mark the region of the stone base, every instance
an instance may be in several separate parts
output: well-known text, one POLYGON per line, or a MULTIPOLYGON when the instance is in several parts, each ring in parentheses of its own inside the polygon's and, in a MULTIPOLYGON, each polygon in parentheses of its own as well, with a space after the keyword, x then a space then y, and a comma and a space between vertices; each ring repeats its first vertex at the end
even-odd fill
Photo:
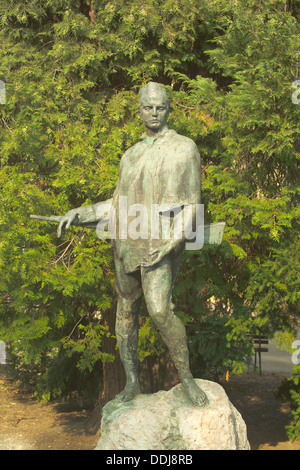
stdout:
POLYGON ((101 428, 101 437, 95 450, 251 450, 247 437, 246 425, 240 414, 230 402, 223 388, 217 383, 205 380, 196 379, 196 384, 207 394, 210 404, 204 408, 197 408, 187 399, 181 383, 168 391, 161 391, 155 394, 137 395, 131 402, 123 403, 113 399, 103 409, 101 428))

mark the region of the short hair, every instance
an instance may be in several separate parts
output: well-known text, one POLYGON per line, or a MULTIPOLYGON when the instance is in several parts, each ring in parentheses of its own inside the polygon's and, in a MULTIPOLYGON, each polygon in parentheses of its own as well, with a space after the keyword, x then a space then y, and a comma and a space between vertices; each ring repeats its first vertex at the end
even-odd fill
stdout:
POLYGON ((143 98, 147 96, 148 97, 152 95, 156 95, 154 96, 160 95, 166 103, 169 109, 171 104, 168 97, 167 92, 164 86, 158 83, 154 82, 149 82, 147 85, 140 89, 139 93, 140 101, 140 105, 143 98))

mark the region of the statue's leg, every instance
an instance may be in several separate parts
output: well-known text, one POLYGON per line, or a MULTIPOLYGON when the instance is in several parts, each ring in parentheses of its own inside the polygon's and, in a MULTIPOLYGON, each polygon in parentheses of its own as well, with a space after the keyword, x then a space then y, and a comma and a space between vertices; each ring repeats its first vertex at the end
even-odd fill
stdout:
POLYGON ((121 401, 130 401, 134 396, 140 392, 138 369, 138 357, 137 353, 138 341, 138 315, 140 307, 142 293, 140 277, 139 273, 128 274, 124 273, 121 263, 115 261, 117 277, 116 288, 118 295, 118 299, 116 319, 116 329, 115 327, 117 342, 119 347, 120 355, 124 368, 126 376, 126 384, 124 390, 115 398, 121 401))
POLYGON ((160 263, 150 268, 143 268, 141 273, 143 290, 147 307, 149 314, 156 324, 164 341, 168 347, 170 355, 178 372, 179 378, 190 400, 197 406, 205 406, 208 402, 205 393, 199 388, 194 380, 190 370, 189 361, 189 354, 187 346, 185 327, 179 318, 174 314, 171 299, 174 282, 174 274, 177 275, 179 259, 170 255, 164 258, 160 263))

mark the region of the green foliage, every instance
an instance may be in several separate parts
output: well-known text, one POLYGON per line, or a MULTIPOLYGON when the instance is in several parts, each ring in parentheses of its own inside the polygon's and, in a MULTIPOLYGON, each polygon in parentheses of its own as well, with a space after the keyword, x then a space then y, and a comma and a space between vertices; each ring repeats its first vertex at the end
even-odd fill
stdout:
POLYGON ((159 356, 165 351, 165 347, 160 337, 156 327, 151 318, 147 317, 143 319, 143 323, 140 327, 139 332, 138 353, 139 361, 142 362, 146 357, 151 356, 159 356))
POLYGON ((286 426, 288 436, 292 441, 299 440, 300 436, 300 364, 294 365, 291 376, 282 383, 277 393, 278 397, 286 401, 290 401, 291 407, 291 412, 293 419, 292 423, 286 426))
POLYGON ((293 418, 293 423, 287 426, 287 430, 288 436, 292 441, 299 439, 300 433, 300 395, 299 391, 296 391, 292 390, 291 393, 291 401, 293 408, 292 414, 293 418))
MULTIPOLYGON (((109 242, 99 241, 95 233, 72 228, 62 241, 56 239, 55 226, 30 220, 29 214, 62 214, 71 208, 104 200, 112 196, 117 181, 120 157, 137 139, 143 131, 137 112, 137 89, 151 79, 165 83, 173 101, 170 127, 194 140, 202 156, 203 194, 206 222, 225 221, 227 226, 221 247, 206 247, 200 252, 185 253, 174 295, 177 313, 187 326, 193 368, 196 374, 212 371, 217 376, 229 370, 240 372, 252 350, 247 336, 260 328, 266 334, 292 331, 299 316, 299 242, 298 175, 300 106, 292 103, 292 83, 298 79, 299 49, 299 5, 283 0, 198 0, 92 1, 14 1, 0 0, 0 7, 0 79, 6 83, 7 104, 0 106, 0 337, 9 342, 19 367, 35 377, 36 394, 43 399, 63 395, 78 385, 82 376, 89 382, 101 362, 114 360, 103 349, 103 337, 110 334, 103 320, 103 313, 114 309, 114 272, 109 242)), ((140 333, 139 354, 141 360, 150 354, 158 354, 163 348, 149 319, 145 319, 140 333)))
POLYGON ((290 398, 293 421, 290 425, 287 426, 287 432, 290 439, 294 441, 300 439, 300 365, 295 365, 293 369, 293 373, 289 380, 292 385, 290 389, 290 398))

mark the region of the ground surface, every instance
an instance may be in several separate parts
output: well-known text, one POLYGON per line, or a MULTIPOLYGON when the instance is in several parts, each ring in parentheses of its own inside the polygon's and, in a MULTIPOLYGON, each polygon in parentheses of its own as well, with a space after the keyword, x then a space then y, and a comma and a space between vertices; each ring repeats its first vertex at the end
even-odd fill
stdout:
MULTIPOLYGON (((88 433, 87 423, 92 411, 77 409, 66 404, 51 404, 46 406, 35 401, 33 396, 29 393, 20 392, 14 383, 8 380, 0 371, 0 450, 91 450, 95 448, 100 435, 88 433)), ((273 396, 283 377, 272 375, 245 375, 231 377, 228 383, 221 383, 235 407, 240 411, 247 425, 249 441, 253 450, 300 450, 299 446, 288 441, 284 427, 289 423, 291 418, 288 404, 283 404, 273 396)))
POLYGON ((285 377, 266 373, 261 376, 257 374, 237 376, 230 377, 229 382, 222 385, 232 403, 236 407, 243 417, 247 425, 248 437, 252 450, 300 450, 300 445, 289 441, 287 437, 285 428, 291 421, 291 417, 289 403, 284 403, 275 397, 275 393, 285 377))

